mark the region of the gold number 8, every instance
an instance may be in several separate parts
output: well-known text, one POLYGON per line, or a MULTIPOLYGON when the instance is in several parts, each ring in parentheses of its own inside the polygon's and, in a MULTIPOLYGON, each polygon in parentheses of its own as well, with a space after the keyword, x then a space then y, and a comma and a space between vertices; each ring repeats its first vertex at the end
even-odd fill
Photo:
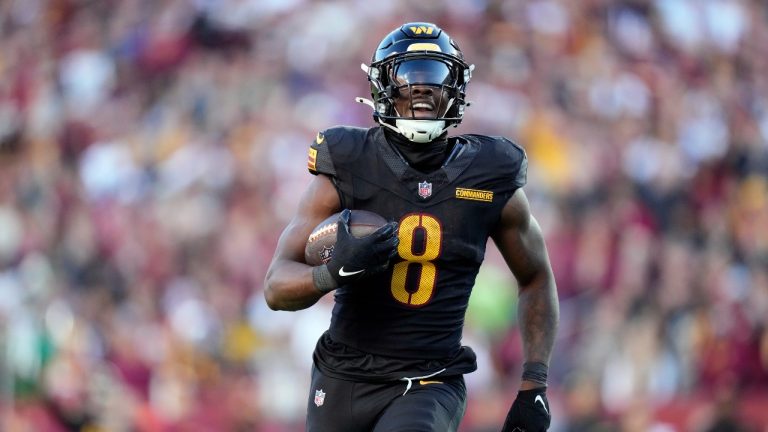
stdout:
POLYGON ((400 241, 398 248, 398 255, 406 261, 397 263, 393 269, 391 284, 391 293, 397 301, 410 306, 423 306, 432 298, 436 281, 437 270, 433 261, 440 255, 442 239, 442 231, 440 223, 434 217, 424 214, 411 214, 404 217, 399 224, 398 234, 400 241), (408 291, 406 287, 408 271, 414 267, 420 272, 416 291, 408 291), (414 253, 414 245, 416 233, 418 229, 423 230, 424 236, 423 252, 414 253))

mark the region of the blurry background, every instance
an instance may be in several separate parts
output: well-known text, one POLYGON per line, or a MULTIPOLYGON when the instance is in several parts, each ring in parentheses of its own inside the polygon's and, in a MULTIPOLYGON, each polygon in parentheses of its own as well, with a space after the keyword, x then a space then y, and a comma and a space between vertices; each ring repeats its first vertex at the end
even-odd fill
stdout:
MULTIPOLYGON (((302 431, 314 340, 328 325, 331 297, 310 309, 295 313, 270 311, 263 301, 263 277, 278 237, 308 180, 305 151, 318 130, 339 124, 371 126, 370 109, 352 100, 370 93, 359 63, 368 62, 379 39, 405 21, 422 20, 438 23, 456 39, 476 71, 468 90, 473 103, 456 133, 503 134, 524 146, 530 158, 528 196, 545 233, 560 292, 562 320, 550 374, 554 431, 768 431, 768 6, 764 0, 567 0, 337 1, 281 0, 1 0, 0 5, 0 431, 302 431)), ((467 315, 465 339, 479 354, 480 370, 468 376, 469 405, 462 432, 497 431, 518 386, 522 354, 516 322, 514 281, 491 246, 467 315)))

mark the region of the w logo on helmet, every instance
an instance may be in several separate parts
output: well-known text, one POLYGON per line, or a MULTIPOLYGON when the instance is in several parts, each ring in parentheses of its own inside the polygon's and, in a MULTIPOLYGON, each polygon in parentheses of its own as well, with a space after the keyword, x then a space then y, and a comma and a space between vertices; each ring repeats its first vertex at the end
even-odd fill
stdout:
POLYGON ((411 32, 415 35, 420 35, 423 33, 429 35, 433 34, 434 28, 435 27, 427 26, 410 26, 409 28, 411 32))

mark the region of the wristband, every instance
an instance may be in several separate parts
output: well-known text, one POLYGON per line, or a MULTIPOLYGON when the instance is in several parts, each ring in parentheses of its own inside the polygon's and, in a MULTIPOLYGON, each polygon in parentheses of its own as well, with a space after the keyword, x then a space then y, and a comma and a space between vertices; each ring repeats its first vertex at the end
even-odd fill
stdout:
POLYGON ((548 372, 548 367, 545 363, 537 362, 525 362, 523 365, 523 370, 522 379, 527 381, 531 381, 543 385, 547 385, 548 372))
POLYGON ((323 293, 327 293, 337 288, 338 284, 331 274, 329 270, 326 265, 321 265, 319 266, 313 267, 312 274, 314 286, 315 286, 317 290, 323 293))

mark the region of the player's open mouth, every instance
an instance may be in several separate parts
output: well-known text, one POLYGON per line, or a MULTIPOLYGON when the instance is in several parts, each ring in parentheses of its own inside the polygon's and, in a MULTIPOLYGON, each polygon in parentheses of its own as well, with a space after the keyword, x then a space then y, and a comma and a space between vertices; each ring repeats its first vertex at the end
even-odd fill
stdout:
POLYGON ((413 106, 414 111, 430 111, 434 110, 434 106, 431 104, 423 102, 417 102, 419 103, 414 103, 413 106))
POLYGON ((430 117, 434 115, 435 106, 429 102, 421 101, 419 102, 414 102, 412 105, 412 112, 415 117, 421 117, 429 115, 430 117))

